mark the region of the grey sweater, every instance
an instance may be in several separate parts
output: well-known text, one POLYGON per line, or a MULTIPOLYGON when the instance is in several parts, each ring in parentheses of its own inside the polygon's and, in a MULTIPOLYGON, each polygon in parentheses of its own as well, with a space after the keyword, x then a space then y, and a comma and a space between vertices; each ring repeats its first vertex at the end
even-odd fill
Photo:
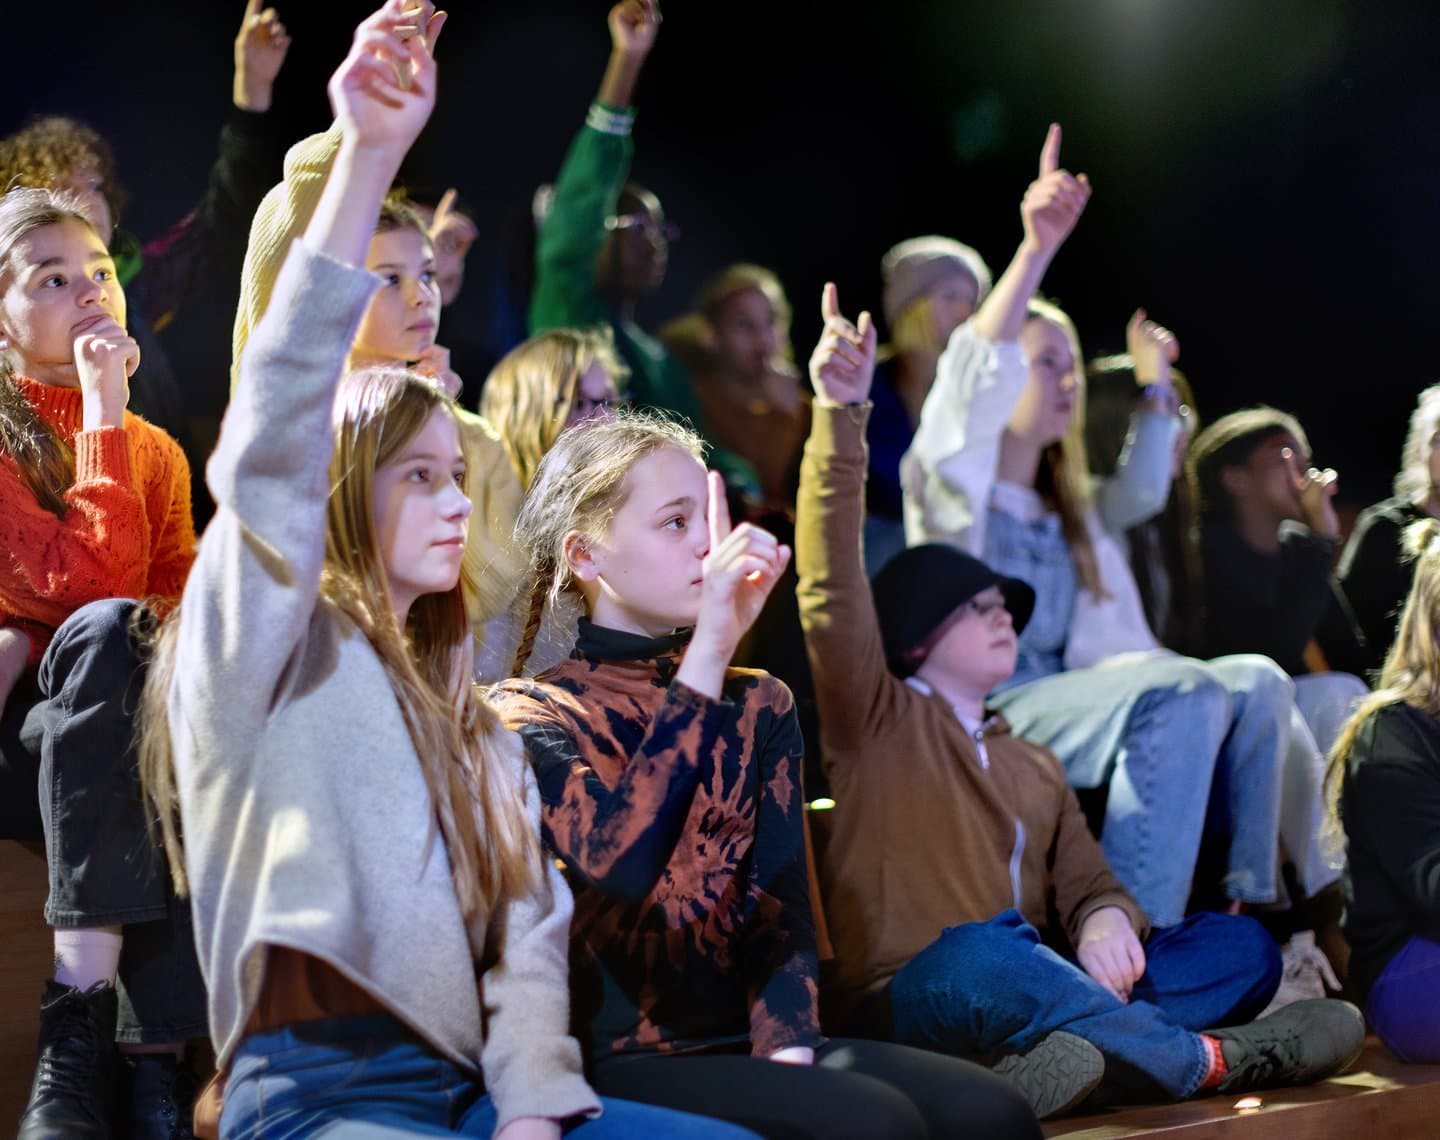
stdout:
MULTIPOLYGON (((199 954, 208 987, 211 1031, 222 1067, 232 1056, 260 992, 267 944, 292 948, 322 960, 380 1001, 445 1056, 482 1076, 503 1124, 518 1116, 560 1117, 597 1111, 600 1104, 582 1077, 578 1046, 568 1034, 567 946, 572 904, 567 888, 548 861, 545 885, 466 928, 441 839, 432 832, 432 807, 411 739, 379 657, 349 620, 318 594, 325 544, 332 399, 343 362, 377 277, 313 254, 296 241, 248 349, 207 477, 218 509, 204 537, 184 594, 169 711, 199 954), (487 938, 504 946, 498 962, 476 979, 487 938)), ((504 755, 538 830, 538 793, 518 739, 507 735, 504 755)))

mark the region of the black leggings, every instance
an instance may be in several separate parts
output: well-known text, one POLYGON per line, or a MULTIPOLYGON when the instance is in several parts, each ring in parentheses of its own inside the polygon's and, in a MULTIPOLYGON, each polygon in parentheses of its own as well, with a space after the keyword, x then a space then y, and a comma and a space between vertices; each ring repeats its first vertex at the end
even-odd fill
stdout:
POLYGON ((960 1137, 1038 1140, 1042 1132, 1024 1099, 1008 1085, 979 1066, 952 1057, 888 1043, 854 1039, 832 1039, 818 1049, 814 1066, 793 1065, 737 1054, 615 1056, 597 1064, 594 1085, 601 1094, 728 1120, 772 1140, 947 1140, 960 1137))

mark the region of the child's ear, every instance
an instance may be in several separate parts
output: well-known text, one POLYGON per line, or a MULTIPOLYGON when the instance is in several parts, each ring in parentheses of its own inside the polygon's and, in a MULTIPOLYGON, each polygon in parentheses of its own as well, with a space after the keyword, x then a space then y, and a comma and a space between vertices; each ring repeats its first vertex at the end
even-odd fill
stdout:
POLYGON ((590 538, 577 530, 571 530, 564 537, 562 547, 564 557, 571 574, 581 582, 593 582, 601 571, 590 538))

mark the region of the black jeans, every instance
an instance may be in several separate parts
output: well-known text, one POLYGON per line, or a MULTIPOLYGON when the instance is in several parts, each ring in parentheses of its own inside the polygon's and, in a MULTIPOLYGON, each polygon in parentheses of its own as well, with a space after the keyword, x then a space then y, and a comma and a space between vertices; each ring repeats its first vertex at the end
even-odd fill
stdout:
POLYGON ((56 928, 123 927, 124 940, 119 970, 120 1016, 117 1037, 122 1043, 174 1043, 207 1035, 206 996, 195 951, 189 904, 175 895, 162 850, 151 831, 137 776, 134 722, 146 670, 128 631, 137 602, 109 599, 84 606, 63 623, 44 656, 26 709, 11 694, 0 735, 0 791, 5 792, 4 838, 33 838, 36 824, 45 838, 49 878, 45 918, 56 928), (18 745, 10 731, 23 713, 18 745))
POLYGON ((949 1140, 963 1136, 975 1140, 1038 1140, 1042 1132, 1021 1094, 983 1068, 957 1058, 877 1041, 832 1039, 818 1049, 814 1066, 797 1066, 735 1053, 612 1056, 597 1064, 593 1086, 602 1096, 623 1098, 727 1120, 753 1130, 769 1140, 949 1140))

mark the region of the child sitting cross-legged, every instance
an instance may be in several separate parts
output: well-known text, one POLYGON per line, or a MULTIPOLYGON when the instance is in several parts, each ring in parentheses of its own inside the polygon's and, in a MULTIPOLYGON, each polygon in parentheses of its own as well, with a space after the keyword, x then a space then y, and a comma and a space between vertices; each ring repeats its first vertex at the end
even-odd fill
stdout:
POLYGON ((1035 606, 1035 591, 949 545, 929 544, 903 550, 867 585, 860 551, 866 462, 865 433, 876 339, 866 313, 855 327, 840 314, 833 285, 824 297, 825 331, 809 366, 817 395, 812 431, 802 460, 796 550, 801 606, 836 806, 823 883, 840 969, 841 1009, 896 1042, 957 1054, 983 1054, 1024 1092, 1038 1115, 1055 1115, 1082 1101, 1103 1077, 1120 1095, 1182 1098, 1213 1088, 1229 1091, 1317 1080, 1348 1065, 1363 1044, 1364 1023, 1353 1005, 1324 999, 1297 1003, 1248 1026, 1279 983, 1279 956, 1269 936, 1250 918, 1202 912, 1168 927, 1154 927, 1111 871, 1054 754, 1012 734, 1001 716, 988 713, 985 698, 1016 669, 1017 637, 1035 606))

